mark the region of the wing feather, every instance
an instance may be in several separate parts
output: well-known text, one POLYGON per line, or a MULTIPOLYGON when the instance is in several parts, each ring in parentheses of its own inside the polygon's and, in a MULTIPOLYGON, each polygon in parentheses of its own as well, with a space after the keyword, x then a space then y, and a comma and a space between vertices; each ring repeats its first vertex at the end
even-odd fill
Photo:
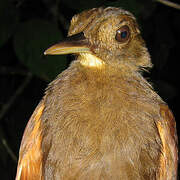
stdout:
POLYGON ((160 136, 162 143, 162 151, 160 159, 159 179, 162 180, 176 180, 177 178, 177 173, 178 155, 177 140, 176 125, 174 117, 172 113, 169 109, 168 106, 163 104, 164 105, 160 105, 160 114, 162 118, 159 122, 158 120, 157 126, 160 136))
POLYGON ((40 102, 39 104, 32 115, 26 127, 21 144, 19 155, 18 167, 17 168, 16 180, 43 180, 42 169, 42 153, 41 146, 42 138, 41 123, 40 119, 44 108, 44 106, 43 102, 40 102))

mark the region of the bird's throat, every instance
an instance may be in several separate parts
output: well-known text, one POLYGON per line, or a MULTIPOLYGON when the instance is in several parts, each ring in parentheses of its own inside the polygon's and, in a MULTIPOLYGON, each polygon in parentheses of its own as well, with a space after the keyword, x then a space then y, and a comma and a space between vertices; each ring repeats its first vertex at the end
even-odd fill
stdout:
POLYGON ((89 53, 80 53, 80 56, 77 58, 79 59, 81 64, 84 66, 97 68, 101 68, 105 65, 103 61, 104 60, 102 60, 94 55, 89 53))

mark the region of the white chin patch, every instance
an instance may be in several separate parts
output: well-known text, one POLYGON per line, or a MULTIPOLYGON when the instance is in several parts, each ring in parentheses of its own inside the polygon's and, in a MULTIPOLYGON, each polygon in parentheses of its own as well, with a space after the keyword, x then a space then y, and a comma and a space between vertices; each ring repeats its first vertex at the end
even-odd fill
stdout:
POLYGON ((104 64, 104 62, 99 58, 94 55, 93 55, 89 53, 80 53, 80 55, 78 59, 79 59, 81 64, 84 66, 90 67, 94 67, 101 68, 104 64))

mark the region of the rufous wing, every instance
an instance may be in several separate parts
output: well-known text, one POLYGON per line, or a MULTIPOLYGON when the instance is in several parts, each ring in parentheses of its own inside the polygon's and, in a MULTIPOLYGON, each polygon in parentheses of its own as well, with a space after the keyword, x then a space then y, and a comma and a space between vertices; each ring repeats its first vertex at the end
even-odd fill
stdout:
POLYGON ((41 116, 43 112, 44 106, 43 101, 39 103, 39 104, 32 115, 26 127, 21 144, 19 155, 18 167, 17 168, 16 180, 43 180, 42 167, 42 154, 41 145, 42 139, 41 120, 41 116))
POLYGON ((172 113, 169 109, 167 105, 162 104, 161 106, 160 104, 160 114, 162 118, 159 122, 158 120, 157 126, 161 140, 162 144, 161 154, 160 161, 160 165, 158 179, 161 180, 176 180, 177 178, 177 173, 178 155, 177 138, 176 129, 176 125, 174 117, 172 113))

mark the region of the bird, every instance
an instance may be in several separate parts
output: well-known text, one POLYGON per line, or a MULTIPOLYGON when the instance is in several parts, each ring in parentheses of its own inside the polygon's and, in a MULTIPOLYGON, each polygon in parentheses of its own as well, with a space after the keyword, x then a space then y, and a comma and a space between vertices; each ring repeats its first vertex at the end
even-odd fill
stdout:
POLYGON ((177 179, 177 167, 178 157, 176 124, 174 116, 168 106, 156 92, 153 88, 151 83, 143 75, 143 71, 148 71, 152 66, 151 58, 134 15, 128 11, 118 7, 100 7, 83 11, 72 18, 67 37, 59 43, 53 45, 44 52, 45 55, 50 55, 73 54, 75 58, 71 63, 68 68, 58 75, 47 87, 44 96, 37 106, 34 112, 29 120, 24 132, 19 152, 19 157, 16 176, 16 180, 132 180, 173 180, 177 179))

